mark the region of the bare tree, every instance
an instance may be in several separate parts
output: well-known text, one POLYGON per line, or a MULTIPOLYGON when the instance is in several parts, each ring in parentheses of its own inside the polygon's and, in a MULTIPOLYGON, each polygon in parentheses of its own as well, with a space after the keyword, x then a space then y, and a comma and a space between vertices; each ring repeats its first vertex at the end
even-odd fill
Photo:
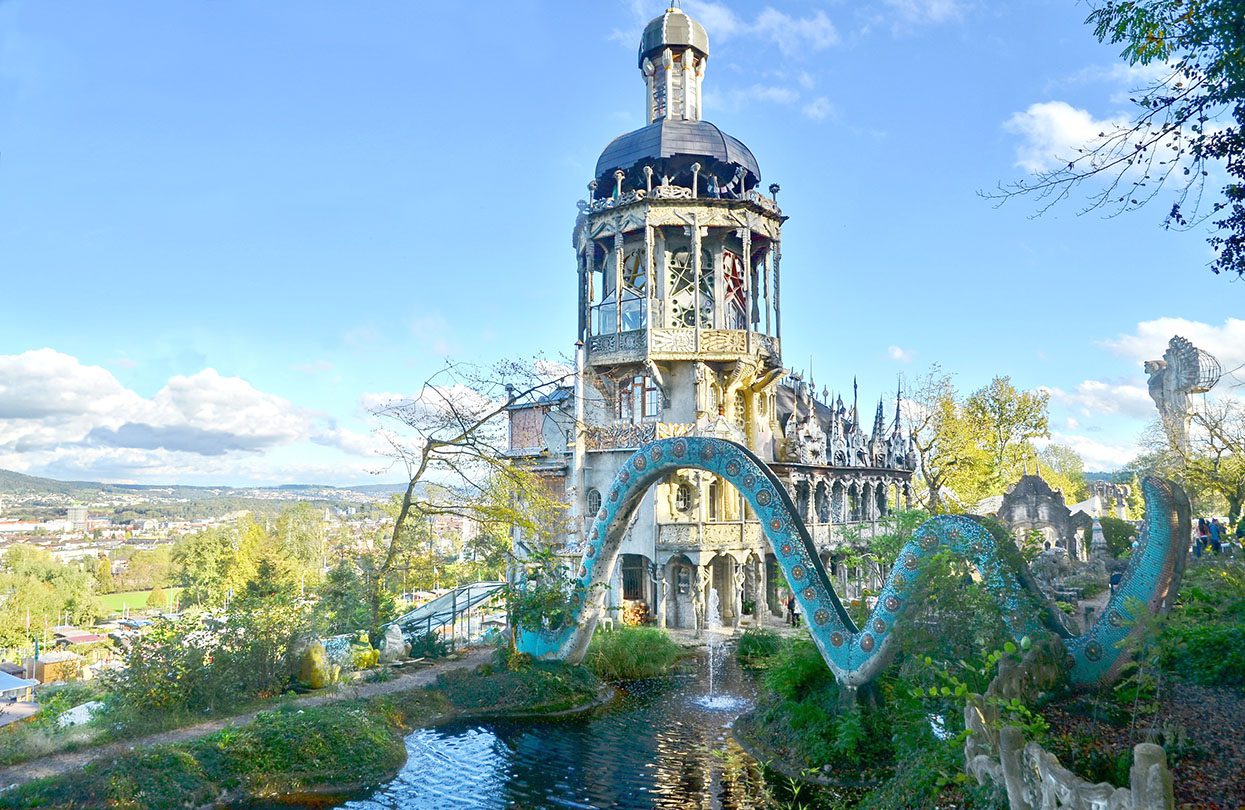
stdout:
POLYGON ((1098 137, 1069 155, 1055 156, 1062 161, 1056 168, 1034 172, 1029 179, 1002 185, 984 196, 1000 203, 1020 195, 1038 199, 1038 215, 1067 199, 1075 187, 1091 188, 1082 211, 1103 210, 1112 216, 1146 206, 1166 188, 1173 196, 1163 227, 1189 229, 1214 217, 1208 241, 1216 254, 1211 270, 1245 276, 1245 73, 1242 57, 1245 29, 1240 22, 1240 0, 1091 0, 1087 21, 1100 41, 1124 45, 1122 55, 1131 65, 1155 66, 1157 76, 1131 98, 1140 111, 1128 122, 1105 124, 1098 137), (1219 168, 1228 178, 1220 192, 1206 185, 1219 168))
POLYGON ((556 533, 565 505, 540 476, 512 462, 507 453, 509 422, 506 414, 511 404, 552 392, 569 381, 573 374, 566 367, 538 359, 532 362, 505 361, 487 368, 461 363, 448 363, 424 382, 415 397, 393 400, 374 407, 371 412, 386 424, 379 432, 387 442, 393 464, 402 468, 408 481, 398 501, 394 523, 369 585, 369 611, 373 632, 381 622, 382 593, 386 580, 404 554, 406 534, 411 523, 441 515, 454 515, 481 523, 517 527, 527 534, 549 537, 556 533))

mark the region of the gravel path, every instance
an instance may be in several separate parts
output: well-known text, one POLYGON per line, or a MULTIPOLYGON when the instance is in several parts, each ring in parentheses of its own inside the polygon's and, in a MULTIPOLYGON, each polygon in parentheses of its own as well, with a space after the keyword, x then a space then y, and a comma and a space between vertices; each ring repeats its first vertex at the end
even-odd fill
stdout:
MULTIPOLYGON (((133 739, 114 742, 78 751, 48 755, 36 761, 21 763, 0 769, 0 785, 11 787, 36 779, 61 775, 81 768, 95 760, 113 758, 137 748, 192 740, 226 728, 243 726, 253 721, 258 713, 273 708, 269 707, 133 739)), ((490 660, 494 652, 493 647, 473 649, 461 658, 440 662, 388 681, 371 683, 362 682, 341 686, 329 693, 301 696, 293 699, 293 705, 305 707, 369 697, 414 689, 429 685, 443 672, 465 668, 473 668, 490 660)))

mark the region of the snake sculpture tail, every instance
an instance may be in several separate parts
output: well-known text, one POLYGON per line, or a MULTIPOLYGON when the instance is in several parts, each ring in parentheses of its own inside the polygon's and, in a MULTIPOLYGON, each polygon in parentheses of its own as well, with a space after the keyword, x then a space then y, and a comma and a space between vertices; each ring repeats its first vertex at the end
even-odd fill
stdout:
POLYGON ((908 607, 932 555, 945 550, 971 561, 1001 608, 1010 631, 1017 640, 1052 632, 1064 638, 1071 683, 1083 687, 1113 680, 1127 659, 1123 643, 1137 625, 1135 611, 1140 604, 1153 613, 1167 609, 1174 597, 1183 570, 1189 537, 1189 502, 1180 487, 1152 476, 1142 482, 1147 508, 1146 527, 1121 584, 1094 625, 1081 635, 1072 635, 1058 619, 1058 612, 1041 594, 1012 542, 1000 543, 982 522, 967 516, 938 516, 924 523, 902 549, 866 623, 857 628, 834 591, 807 530, 783 485, 762 461, 739 444, 715 438, 687 437, 656 441, 641 448, 622 466, 595 517, 579 569, 571 619, 561 627, 519 631, 519 649, 539 658, 582 660, 602 609, 603 589, 614 566, 628 519, 649 486, 676 470, 692 468, 714 473, 732 484, 752 507, 807 621, 811 636, 839 683, 852 688, 866 684, 883 670, 893 655, 895 625, 908 607))

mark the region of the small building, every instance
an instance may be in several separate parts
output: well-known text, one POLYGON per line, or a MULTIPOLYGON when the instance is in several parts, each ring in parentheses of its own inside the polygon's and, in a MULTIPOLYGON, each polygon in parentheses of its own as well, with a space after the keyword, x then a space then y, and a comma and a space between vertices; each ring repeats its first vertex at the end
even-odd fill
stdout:
POLYGON ((34 686, 38 683, 32 679, 21 678, 6 672, 0 672, 0 707, 5 703, 28 702, 32 700, 34 686))
POLYGON ((28 678, 32 678, 42 684, 54 682, 79 680, 82 669, 82 658, 78 654, 67 651, 58 651, 43 654, 37 659, 30 657, 25 659, 25 671, 28 678))

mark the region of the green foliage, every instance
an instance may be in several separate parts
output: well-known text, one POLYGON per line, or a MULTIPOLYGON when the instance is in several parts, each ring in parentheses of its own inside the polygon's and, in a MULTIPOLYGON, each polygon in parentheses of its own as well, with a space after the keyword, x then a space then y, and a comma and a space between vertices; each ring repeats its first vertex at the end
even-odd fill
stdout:
POLYGON ((1099 520, 1110 555, 1117 558, 1124 556, 1131 552, 1131 543, 1137 536, 1137 530, 1133 523, 1109 515, 1099 518, 1099 520))
POLYGON ((557 629, 573 619, 576 603, 582 603, 586 596, 586 591, 577 579, 572 577, 570 567, 565 558, 558 556, 551 547, 541 546, 531 550, 524 562, 526 577, 517 587, 510 589, 510 612, 516 625, 526 630, 557 629))
POLYGON ((449 644, 438 634, 434 632, 415 636, 411 640, 411 649, 410 654, 412 658, 418 658, 435 659, 442 658, 449 654, 449 644))
POLYGON ((782 649, 783 645, 782 637, 776 631, 753 627, 746 629, 737 642, 736 651, 736 657, 740 664, 746 668, 755 669, 761 669, 769 666, 782 649))
POLYGON ((1123 184, 1114 170, 1109 168, 1107 179, 1116 181, 1100 202, 1128 211, 1146 203, 1170 176, 1178 188, 1164 225, 1187 228, 1207 217, 1197 209, 1210 170, 1227 176, 1222 198, 1211 207, 1214 227, 1208 240, 1215 256, 1211 266, 1214 272, 1245 274, 1245 171, 1241 170, 1245 149, 1245 70, 1245 27, 1241 26, 1238 0, 1109 0, 1094 3, 1086 22, 1093 26, 1098 41, 1124 45, 1122 55, 1132 65, 1158 65, 1164 69, 1133 99, 1141 109, 1133 123, 1119 129, 1099 147, 1088 151, 1050 179, 1060 179, 1059 186, 1070 185, 1067 178, 1090 177, 1113 165, 1122 172, 1135 165, 1147 168, 1143 179, 1123 184), (1170 154, 1154 166, 1154 157, 1160 146, 1170 154))
POLYGON ((227 789, 241 789, 247 796, 262 797, 315 788, 342 789, 375 785, 390 777, 405 760, 405 748, 393 721, 406 715, 388 703, 368 710, 367 704, 349 703, 260 713, 252 724, 223 730, 194 742, 141 749, 114 759, 92 763, 80 772, 34 782, 0 794, 0 808, 58 808, 105 807, 124 809, 213 805, 227 789))
POLYGON ((1157 645, 1158 660, 1164 669, 1192 682, 1207 685, 1245 686, 1245 562, 1238 560, 1205 560, 1188 568, 1179 592, 1176 605, 1164 624, 1157 645))
POLYGON ((600 678, 611 681, 621 681, 655 677, 666 674, 683 652, 681 648, 662 630, 650 627, 631 627, 623 626, 608 632, 598 632, 593 636, 584 663, 600 678))
POLYGON ((291 651, 296 638, 305 631, 308 614, 306 605, 292 596, 281 592, 266 593, 257 588, 248 590, 232 603, 223 626, 205 619, 203 615, 193 611, 174 621, 158 620, 140 642, 131 646, 125 654, 125 667, 109 676, 110 702, 125 710, 140 714, 157 712, 210 711, 228 707, 238 702, 279 693, 287 687, 294 666, 291 651))
POLYGON ((89 561, 89 568, 80 562, 60 563, 45 549, 32 545, 18 544, 9 547, 0 559, 0 647, 23 647, 34 637, 42 636, 46 627, 61 624, 66 617, 72 623, 92 623, 102 614, 102 607, 96 595, 96 562, 89 561))
POLYGON ((530 666, 521 669, 497 668, 487 664, 472 671, 462 669, 441 673, 434 687, 457 709, 475 714, 544 713, 564 710, 589 703, 596 697, 600 683, 587 667, 566 665, 560 662, 532 662, 530 666))

